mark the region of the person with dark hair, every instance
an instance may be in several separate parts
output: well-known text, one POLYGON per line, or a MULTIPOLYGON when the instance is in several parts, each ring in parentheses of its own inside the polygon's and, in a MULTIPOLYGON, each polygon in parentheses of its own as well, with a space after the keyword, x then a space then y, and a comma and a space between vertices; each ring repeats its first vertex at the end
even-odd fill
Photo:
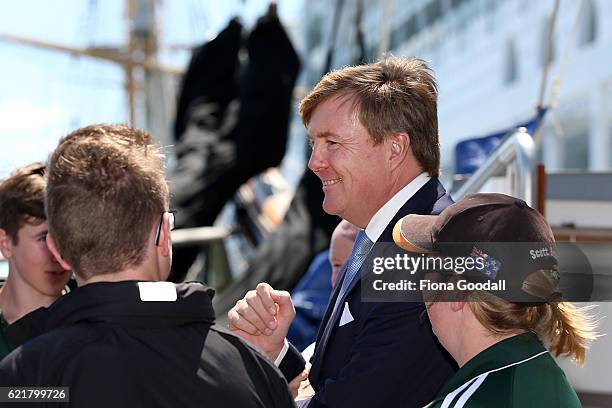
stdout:
POLYGON ((0 386, 69 387, 70 406, 89 407, 131 407, 136 405, 150 407, 186 406, 235 407, 293 407, 286 382, 273 364, 264 356, 236 336, 214 327, 213 291, 200 283, 177 284, 166 282, 172 259, 171 231, 174 226, 174 213, 168 209, 169 194, 164 172, 164 156, 147 132, 120 125, 92 125, 75 131, 62 139, 49 159, 45 200, 49 223, 48 245, 60 266, 74 271, 79 287, 52 304, 45 312, 46 323, 41 334, 17 348, 0 363, 0 386))
MULTIPOLYGON (((429 402, 454 370, 453 363, 436 341, 424 313, 424 304, 417 303, 362 302, 362 277, 372 273, 364 261, 367 256, 392 242, 393 225, 403 216, 410 213, 436 214, 453 202, 438 180, 440 156, 437 114, 437 86, 431 68, 421 59, 389 57, 376 63, 346 67, 326 74, 301 103, 300 110, 312 149, 308 167, 321 181, 324 194, 323 209, 348 221, 360 229, 349 260, 340 274, 318 334, 309 377, 310 392, 299 396, 299 406, 326 407, 418 406, 429 402), (405 375, 409 369, 416 377, 405 375)), ((258 346, 274 359, 289 380, 297 376, 305 365, 299 354, 284 338, 295 313, 289 294, 261 282, 255 290, 249 291, 228 313, 230 329, 258 346)))
POLYGON ((589 342, 597 337, 594 322, 586 310, 564 301, 560 288, 559 264, 553 234, 544 217, 521 200, 501 194, 474 194, 449 207, 438 216, 408 215, 398 225, 396 231, 397 242, 408 251, 433 254, 454 259, 473 259, 478 266, 473 273, 448 271, 425 274, 425 279, 439 283, 438 289, 425 292, 427 310, 436 336, 461 367, 427 407, 544 407, 581 407, 578 397, 552 356, 568 356, 582 364, 589 342))
POLYGON ((46 244, 47 222, 44 207, 44 192, 46 184, 44 177, 45 165, 41 163, 35 163, 16 170, 0 183, 0 252, 8 262, 9 270, 7 280, 0 289, 0 360, 10 352, 12 346, 4 333, 8 326, 30 312, 39 308, 48 306, 62 294, 71 275, 70 271, 62 268, 49 251, 46 244))

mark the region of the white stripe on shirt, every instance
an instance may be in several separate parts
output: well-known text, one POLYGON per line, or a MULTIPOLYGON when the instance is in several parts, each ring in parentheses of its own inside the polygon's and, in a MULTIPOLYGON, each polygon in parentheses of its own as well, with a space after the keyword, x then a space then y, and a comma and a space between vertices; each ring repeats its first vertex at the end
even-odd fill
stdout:
POLYGON ((541 352, 523 360, 513 363, 507 365, 493 370, 488 371, 477 376, 471 379, 447 395, 444 400, 441 408, 448 408, 452 402, 455 397, 467 387, 470 386, 466 394, 470 393, 464 401, 462 396, 456 403, 455 408, 462 408, 467 401, 475 392, 478 388, 484 381, 489 374, 495 372, 500 371, 513 366, 519 365, 526 362, 545 354, 549 352, 545 350, 541 352), (476 385, 473 389, 469 384, 476 385), (479 381, 482 376, 482 381, 479 381))

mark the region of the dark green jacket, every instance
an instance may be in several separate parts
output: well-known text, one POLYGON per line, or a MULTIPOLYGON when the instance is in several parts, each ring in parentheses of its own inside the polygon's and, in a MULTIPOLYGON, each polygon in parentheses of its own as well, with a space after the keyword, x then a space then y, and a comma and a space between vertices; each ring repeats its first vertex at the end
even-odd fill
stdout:
POLYGON ((499 408, 527 408, 531 407, 544 408, 576 408, 581 407, 580 401, 562 371, 534 333, 529 332, 503 340, 483 351, 468 362, 448 381, 434 400, 425 408, 437 408, 441 407, 456 408, 494 407, 499 408))

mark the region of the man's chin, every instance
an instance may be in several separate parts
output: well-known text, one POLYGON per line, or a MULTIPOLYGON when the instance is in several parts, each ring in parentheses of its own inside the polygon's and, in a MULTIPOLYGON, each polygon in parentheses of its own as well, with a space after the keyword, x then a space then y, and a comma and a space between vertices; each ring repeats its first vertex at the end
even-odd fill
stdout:
POLYGON ((40 294, 41 293, 46 296, 51 297, 56 297, 56 298, 60 297, 63 293, 64 289, 66 288, 67 282, 66 283, 66 284, 59 286, 61 285, 57 285, 51 284, 47 285, 43 288, 38 290, 40 294))
POLYGON ((323 200, 322 208, 327 214, 340 216, 341 212, 342 212, 338 207, 327 201, 327 198, 323 200))

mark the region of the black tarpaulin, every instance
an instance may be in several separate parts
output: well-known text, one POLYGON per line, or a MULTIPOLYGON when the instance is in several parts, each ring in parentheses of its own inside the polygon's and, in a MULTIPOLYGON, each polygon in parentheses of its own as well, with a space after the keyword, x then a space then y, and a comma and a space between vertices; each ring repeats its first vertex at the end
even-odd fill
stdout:
MULTIPOLYGON (((234 20, 214 39, 197 50, 194 54, 184 81, 177 110, 176 133, 184 129, 183 134, 176 134, 177 168, 170 176, 173 206, 177 211, 177 227, 211 226, 223 208, 242 184, 265 169, 279 165, 285 153, 293 88, 299 71, 299 59, 279 19, 269 15, 260 19, 246 41, 245 48, 248 54, 248 63, 241 67, 238 61, 238 55, 241 45, 241 26, 234 20)), ((181 281, 198 253, 197 248, 176 248, 170 280, 181 281)))

